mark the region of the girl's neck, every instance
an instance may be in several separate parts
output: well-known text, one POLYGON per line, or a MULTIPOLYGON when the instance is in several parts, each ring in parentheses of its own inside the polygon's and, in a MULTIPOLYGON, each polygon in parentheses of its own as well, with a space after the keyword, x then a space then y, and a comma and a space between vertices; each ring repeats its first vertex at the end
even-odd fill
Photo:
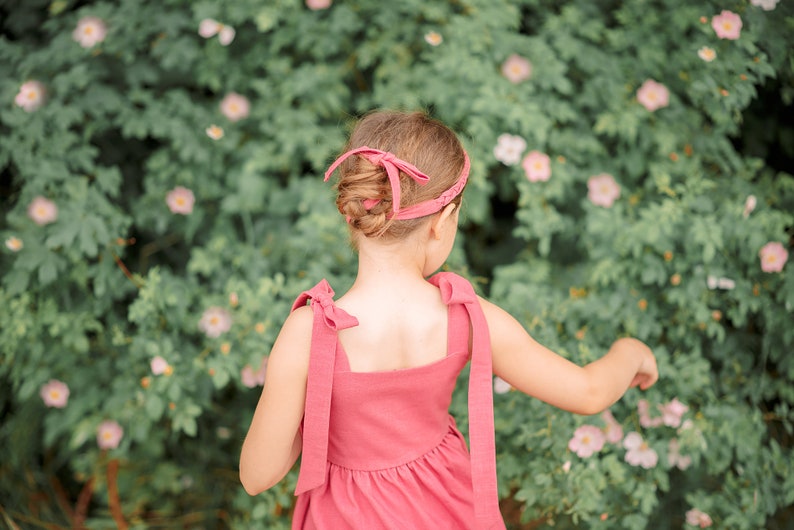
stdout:
POLYGON ((408 293, 411 287, 424 282, 423 272, 426 260, 425 247, 420 241, 411 238, 403 241, 392 243, 385 243, 367 240, 361 241, 359 246, 358 273, 350 292, 378 292, 380 296, 388 297, 389 293, 403 296, 408 293))

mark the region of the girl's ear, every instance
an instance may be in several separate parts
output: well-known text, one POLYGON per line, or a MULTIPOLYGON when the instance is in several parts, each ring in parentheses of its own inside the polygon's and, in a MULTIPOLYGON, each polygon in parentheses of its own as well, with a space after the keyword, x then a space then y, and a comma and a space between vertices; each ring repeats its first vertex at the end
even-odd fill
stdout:
POLYGON ((432 221, 430 227, 430 233, 433 238, 437 240, 440 240, 447 223, 453 223, 457 224, 457 205, 453 203, 449 203, 432 221))

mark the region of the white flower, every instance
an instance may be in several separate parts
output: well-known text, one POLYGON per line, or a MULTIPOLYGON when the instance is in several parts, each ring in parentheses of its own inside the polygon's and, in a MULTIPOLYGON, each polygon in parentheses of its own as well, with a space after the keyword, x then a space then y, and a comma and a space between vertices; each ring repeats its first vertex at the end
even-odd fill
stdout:
POLYGON ((494 155, 496 159, 506 165, 510 166, 518 164, 521 160, 522 155, 527 146, 526 142, 522 137, 505 133, 500 135, 497 139, 497 144, 494 148, 494 155))
POLYGON ((755 6, 760 7, 764 10, 769 11, 774 10, 779 0, 750 0, 750 3, 755 6))

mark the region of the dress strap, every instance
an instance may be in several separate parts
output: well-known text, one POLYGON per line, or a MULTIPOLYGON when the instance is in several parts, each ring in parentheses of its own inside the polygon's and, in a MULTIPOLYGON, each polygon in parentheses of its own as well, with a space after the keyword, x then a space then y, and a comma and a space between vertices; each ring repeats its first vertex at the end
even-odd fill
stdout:
POLYGON ((312 337, 303 424, 301 465, 295 493, 297 495, 320 486, 325 482, 331 397, 338 331, 358 325, 358 320, 335 305, 333 299, 334 292, 327 281, 323 279, 316 286, 300 295, 293 305, 293 310, 305 306, 310 299, 313 315, 312 337))
POLYGON ((503 527, 503 520, 499 509, 496 471, 492 384, 493 378, 490 340, 487 322, 477 297, 470 283, 462 277, 452 273, 439 273, 430 278, 430 282, 440 288, 443 301, 448 305, 453 306, 459 304, 465 308, 471 323, 472 343, 472 353, 468 393, 469 431, 475 514, 479 528, 503 527))

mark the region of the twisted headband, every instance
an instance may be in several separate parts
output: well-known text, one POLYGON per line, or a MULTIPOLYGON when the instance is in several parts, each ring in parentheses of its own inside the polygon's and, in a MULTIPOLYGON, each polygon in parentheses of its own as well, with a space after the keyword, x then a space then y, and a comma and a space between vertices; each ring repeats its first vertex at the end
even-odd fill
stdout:
MULTIPOLYGON (((413 165, 401 159, 397 158, 394 154, 365 146, 361 146, 346 152, 336 159, 326 172, 324 181, 328 180, 332 174, 344 160, 353 155, 358 155, 364 158, 374 165, 383 167, 386 171, 392 192, 392 213, 388 218, 401 220, 419 218, 439 211, 453 200, 463 189, 467 181, 470 168, 470 161, 464 150, 464 165, 459 178, 454 185, 442 193, 439 197, 401 209, 400 204, 400 170, 406 174, 420 185, 425 185, 431 178, 413 165)), ((380 199, 368 199, 363 202, 365 208, 370 209, 378 203, 380 199)))

